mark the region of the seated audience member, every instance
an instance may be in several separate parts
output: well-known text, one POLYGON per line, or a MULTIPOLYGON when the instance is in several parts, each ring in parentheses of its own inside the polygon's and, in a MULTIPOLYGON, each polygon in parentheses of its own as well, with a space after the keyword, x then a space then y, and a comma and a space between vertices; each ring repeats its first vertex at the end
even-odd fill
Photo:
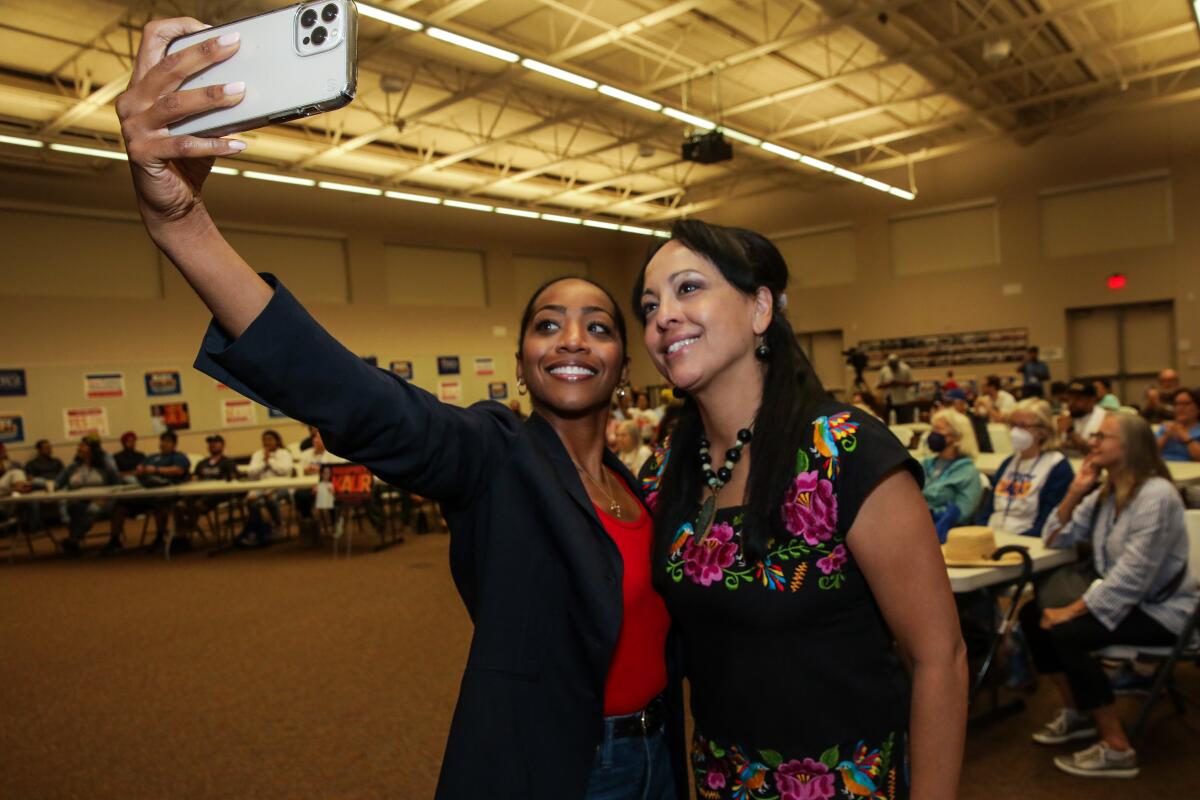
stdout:
POLYGON ((988 421, 986 416, 979 416, 970 412, 967 394, 961 387, 945 392, 944 399, 952 409, 963 415, 969 420, 976 438, 976 442, 980 452, 994 452, 987 426, 988 421))
POLYGON ((1098 405, 1107 411, 1118 412, 1122 404, 1120 400, 1112 391, 1112 385, 1109 379, 1101 377, 1091 379, 1096 391, 1098 399, 1098 405))
POLYGON ((1039 347, 1031 346, 1027 350, 1022 362, 1016 370, 1021 376, 1021 394, 1023 398, 1044 396, 1044 385, 1050 381, 1050 374, 1048 366, 1039 359, 1039 347))
POLYGON ((1001 422, 1006 421, 1008 414, 1015 408, 1016 400, 1012 394, 1002 388, 1000 380, 998 376, 993 375, 986 378, 982 393, 975 404, 975 415, 984 417, 991 422, 1001 422))
POLYGON ((636 424, 631 421, 620 422, 617 428, 616 435, 617 447, 615 451, 619 459, 634 476, 638 475, 642 466, 652 454, 650 448, 640 440, 640 432, 636 424))
POLYGON ((136 478, 136 469, 146 458, 145 454, 137 450, 136 446, 138 437, 134 431, 126 431, 120 438, 121 450, 113 455, 114 460, 118 474, 129 482, 134 482, 136 478))
POLYGON ((26 464, 24 468, 28 477, 32 481, 40 480, 52 482, 63 470, 64 466, 62 461, 53 455, 53 449, 49 440, 42 439, 37 441, 35 447, 37 455, 26 464))
MULTIPOLYGON (((234 481, 237 477, 236 464, 224 454, 225 442, 220 433, 205 437, 209 455, 196 464, 192 474, 193 480, 204 481, 234 481)), ((181 523, 189 530, 194 530, 201 515, 231 499, 235 495, 229 494, 213 494, 189 497, 181 502, 181 523)))
POLYGON ((1067 392, 1068 384, 1061 381, 1055 381, 1050 384, 1050 395, 1049 400, 1052 412, 1055 418, 1069 414, 1068 405, 1067 392))
MULTIPOLYGON (((56 480, 56 488, 69 491, 117 484, 121 482, 119 475, 107 462, 102 451, 92 437, 85 437, 78 446, 75 460, 60 473, 56 480)), ((110 501, 104 500, 71 501, 67 500, 68 538, 60 542, 65 555, 80 555, 82 539, 99 516, 106 511, 110 501)))
POLYGON ((1058 418, 1058 429, 1063 438, 1064 448, 1070 455, 1082 456, 1090 451, 1090 437, 1098 431, 1102 421, 1109 412, 1098 405, 1095 385, 1088 381, 1071 381, 1066 390, 1068 416, 1058 418))
POLYGON ((922 461, 925 477, 923 493, 934 517, 939 536, 944 541, 946 532, 960 522, 965 524, 975 512, 982 494, 980 474, 974 463, 978 448, 970 422, 964 415, 952 409, 942 409, 934 414, 931 421, 931 430, 925 445, 935 454, 922 461))
POLYGON ((1064 606, 1043 608, 1036 601, 1026 605, 1019 615, 1038 673, 1051 677, 1065 707, 1032 738, 1038 743, 1053 745, 1099 736, 1100 742, 1071 755, 1057 756, 1054 764, 1067 773, 1088 777, 1134 777, 1138 771, 1137 758, 1118 718, 1109 679, 1092 653, 1111 644, 1158 646, 1172 645, 1194 611, 1200 595, 1196 580, 1188 571, 1188 543, 1182 503, 1160 457, 1149 425, 1137 415, 1108 415, 1092 439, 1092 449, 1059 507, 1048 517, 1041 535, 1049 547, 1070 547, 1081 541, 1093 546, 1092 564, 1097 577, 1078 599, 1064 606), (1095 487, 1103 472, 1107 476, 1098 491, 1095 487))
MULTIPOLYGON (((28 480, 25 472, 18 463, 9 458, 4 443, 0 443, 0 499, 11 495, 15 492, 27 492, 33 489, 32 483, 28 480)), ((15 514, 15 509, 9 508, 12 504, 1 504, 0 509, 0 521, 5 521, 15 514)), ((24 510, 34 506, 24 506, 21 512, 24 516, 24 510)))
MULTIPOLYGON (((266 492, 252 491, 246 495, 248 521, 245 530, 235 539, 235 544, 242 547, 265 546, 270 543, 273 525, 278 526, 281 522, 279 501, 286 498, 287 492, 284 488, 266 492), (267 522, 264 515, 269 516, 271 523, 267 522)), ((285 448, 279 434, 273 430, 265 430, 261 436, 262 448, 253 453, 247 472, 248 477, 253 480, 275 477, 293 477, 293 458, 285 448)))
MULTIPOLYGON (((319 475, 323 466, 333 464, 347 463, 345 459, 335 455, 326 450, 320 431, 314 426, 309 426, 309 433, 312 443, 312 447, 301 451, 299 458, 299 470, 302 475, 319 475)), ((313 489, 305 488, 295 489, 294 496, 297 513, 301 519, 306 521, 311 520, 315 501, 315 493, 313 489)), ((315 536, 315 529, 311 535, 315 536)))
POLYGON ((103 444, 99 435, 95 433, 89 433, 84 436, 94 450, 100 455, 107 467, 117 474, 120 478, 118 467, 113 455, 104 449, 103 444))
POLYGON ((1010 417, 1013 453, 1000 464, 993 480, 993 491, 985 500, 980 516, 984 523, 994 530, 1029 536, 1040 536, 1046 518, 1060 503, 1074 477, 1074 472, 1068 459, 1055 448, 1055 427, 1048 402, 1039 398, 1029 398, 1019 402, 1010 417))
MULTIPOLYGON (((168 430, 159 436, 159 452, 143 459, 134 469, 134 477, 143 488, 156 488, 184 482, 189 478, 190 462, 186 455, 177 452, 177 434, 168 430)), ((121 549, 125 522, 128 517, 151 513, 155 519, 156 535, 149 549, 156 549, 164 544, 171 510, 174 499, 128 500, 118 500, 113 507, 111 515, 111 538, 104 551, 111 552, 121 549)), ((172 542, 172 547, 183 549, 189 545, 186 537, 181 537, 172 542)))
POLYGON ((1165 369, 1158 373, 1158 382, 1146 390, 1146 397, 1141 409, 1142 415, 1149 422, 1169 422, 1175 418, 1175 409, 1171 401, 1182 387, 1179 383, 1179 373, 1172 369, 1165 369))
POLYGON ((1165 461, 1200 461, 1200 390, 1179 389, 1172 399, 1174 420, 1162 423, 1156 430, 1158 446, 1165 461))

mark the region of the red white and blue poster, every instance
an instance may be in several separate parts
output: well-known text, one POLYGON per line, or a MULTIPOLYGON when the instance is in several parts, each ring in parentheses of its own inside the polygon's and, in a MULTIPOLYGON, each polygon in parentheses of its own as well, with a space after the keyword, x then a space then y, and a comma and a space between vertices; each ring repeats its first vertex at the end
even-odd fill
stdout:
POLYGON ((160 371, 147 371, 144 376, 146 393, 149 397, 175 395, 182 394, 180 372, 173 370, 162 370, 160 371))

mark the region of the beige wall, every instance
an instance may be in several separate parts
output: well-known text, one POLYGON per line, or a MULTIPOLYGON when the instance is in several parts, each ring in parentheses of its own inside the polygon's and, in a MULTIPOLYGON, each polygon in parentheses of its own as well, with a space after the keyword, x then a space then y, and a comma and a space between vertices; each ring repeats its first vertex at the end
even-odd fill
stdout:
MULTIPOLYGON (((515 398, 514 361, 519 314, 526 299, 516 288, 526 285, 515 264, 531 257, 568 262, 587 261, 590 275, 613 288, 624 305, 628 270, 648 243, 644 237, 419 206, 411 204, 213 177, 208 200, 219 222, 256 231, 344 238, 349 302, 310 303, 312 314, 355 353, 377 355, 381 366, 393 359, 413 360, 417 385, 436 391, 436 355, 457 355, 461 357, 464 405, 485 398, 488 380, 505 380, 515 398), (482 251, 487 301, 485 308, 423 307, 390 305, 385 250, 387 243, 482 251), (493 356, 497 375, 476 378, 472 366, 473 356, 493 356)), ((10 333, 0 346, 0 368, 26 368, 30 385, 29 397, 0 398, 0 412, 20 411, 26 416, 26 446, 9 448, 18 460, 29 457, 29 444, 42 436, 60 444, 55 452, 65 459, 74 446, 64 442, 62 408, 107 403, 84 398, 82 376, 86 370, 124 370, 127 398, 108 402, 112 436, 130 427, 145 437, 151 435, 150 402, 189 401, 193 432, 181 432, 181 449, 203 453, 203 433, 220 426, 214 382, 190 368, 208 315, 191 290, 164 259, 157 298, 0 297, 0 315, 10 333), (179 397, 147 398, 141 381, 144 369, 180 369, 185 393, 179 397)), ((6 173, 0 189, 0 206, 100 214, 135 220, 124 164, 115 164, 96 174, 60 175, 6 173)), ((112 248, 125 247, 129 259, 143 259, 147 240, 138 227, 119 242, 106 241, 102 259, 94 251, 95 243, 77 235, 67 217, 49 260, 39 252, 8 252, 2 261, 9 294, 24 271, 60 272, 60 285, 80 284, 80 272, 123 260, 112 248)), ((268 419, 260 408, 258 426, 223 430, 231 453, 247 453, 256 447, 260 429, 276 426, 290 442, 302 435, 301 425, 268 419)), ((319 288, 325 276, 309 276, 307 282, 319 288)), ((254 263, 261 270, 281 269, 278 264, 254 263)), ((304 271, 304 264, 288 263, 283 269, 304 271)), ((142 449, 154 449, 154 441, 142 441, 142 449)))
MULTIPOLYGON (((788 313, 798 332, 843 329, 846 345, 865 339, 1027 325, 1032 343, 1068 350, 1065 309, 1166 299, 1175 301, 1176 364, 1187 384, 1200 384, 1200 320, 1196 300, 1200 285, 1200 163, 1200 104, 1116 119, 1077 134, 1053 136, 1026 147, 1004 142, 916 166, 921 196, 910 204, 859 188, 833 187, 816 192, 787 191, 758 196, 716 209, 705 217, 712 221, 746 226, 769 234, 848 223, 853 224, 857 271, 849 284, 793 290, 788 313), (1093 183, 1153 171, 1167 170, 1172 183, 1173 244, 1053 259, 1043 254, 1038 192, 1056 187, 1093 183), (995 197, 998 211, 1000 264, 925 275, 895 276, 888 221, 896 215, 983 199, 995 197), (1105 277, 1118 270, 1129 276, 1128 288, 1117 293, 1106 290, 1105 277), (1023 288, 1019 295, 1003 295, 1002 286, 1017 283, 1023 288)), ((1066 375, 1066 358, 1048 363, 1056 379, 1066 375)), ((957 374, 985 374, 991 367, 956 368, 957 374)), ((812 264, 795 271, 811 275, 812 264)))

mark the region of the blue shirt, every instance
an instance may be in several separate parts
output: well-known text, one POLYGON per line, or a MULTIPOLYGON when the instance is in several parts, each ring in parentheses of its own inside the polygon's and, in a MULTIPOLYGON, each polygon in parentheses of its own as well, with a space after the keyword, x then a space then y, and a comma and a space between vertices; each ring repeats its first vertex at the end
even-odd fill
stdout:
POLYGON ((164 475, 157 473, 139 475, 139 481, 146 486, 155 486, 182 482, 188 479, 188 474, 190 470, 190 461, 186 455, 175 451, 167 456, 160 452, 149 456, 142 462, 141 466, 161 468, 166 467, 181 467, 183 472, 179 475, 164 475))
MULTIPOLYGON (((1171 436, 1162 448, 1161 454, 1164 461, 1178 461, 1189 462, 1193 460, 1188 451, 1188 445, 1171 436)), ((1188 429, 1188 436, 1193 439, 1200 440, 1200 423, 1188 429)), ((1161 436, 1163 432, 1163 425, 1156 427, 1156 436, 1161 436)))

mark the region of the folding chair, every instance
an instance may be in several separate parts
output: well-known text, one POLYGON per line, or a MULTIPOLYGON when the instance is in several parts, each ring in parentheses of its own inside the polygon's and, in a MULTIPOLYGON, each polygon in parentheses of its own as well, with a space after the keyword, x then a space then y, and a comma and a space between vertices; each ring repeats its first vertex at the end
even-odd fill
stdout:
MULTIPOLYGON (((1183 714, 1186 707, 1174 681, 1174 668, 1180 661, 1193 661, 1200 665, 1200 648, 1196 641, 1196 633, 1200 625, 1200 601, 1173 646, 1158 647, 1114 645, 1099 651, 1093 655, 1107 660, 1158 664, 1152 686, 1129 732, 1129 739, 1136 744, 1148 721, 1152 708, 1164 691, 1169 695, 1177 712, 1183 714)), ((1189 557, 1189 571, 1193 577, 1200 576, 1200 510, 1189 510, 1185 512, 1188 535, 1189 557)))

